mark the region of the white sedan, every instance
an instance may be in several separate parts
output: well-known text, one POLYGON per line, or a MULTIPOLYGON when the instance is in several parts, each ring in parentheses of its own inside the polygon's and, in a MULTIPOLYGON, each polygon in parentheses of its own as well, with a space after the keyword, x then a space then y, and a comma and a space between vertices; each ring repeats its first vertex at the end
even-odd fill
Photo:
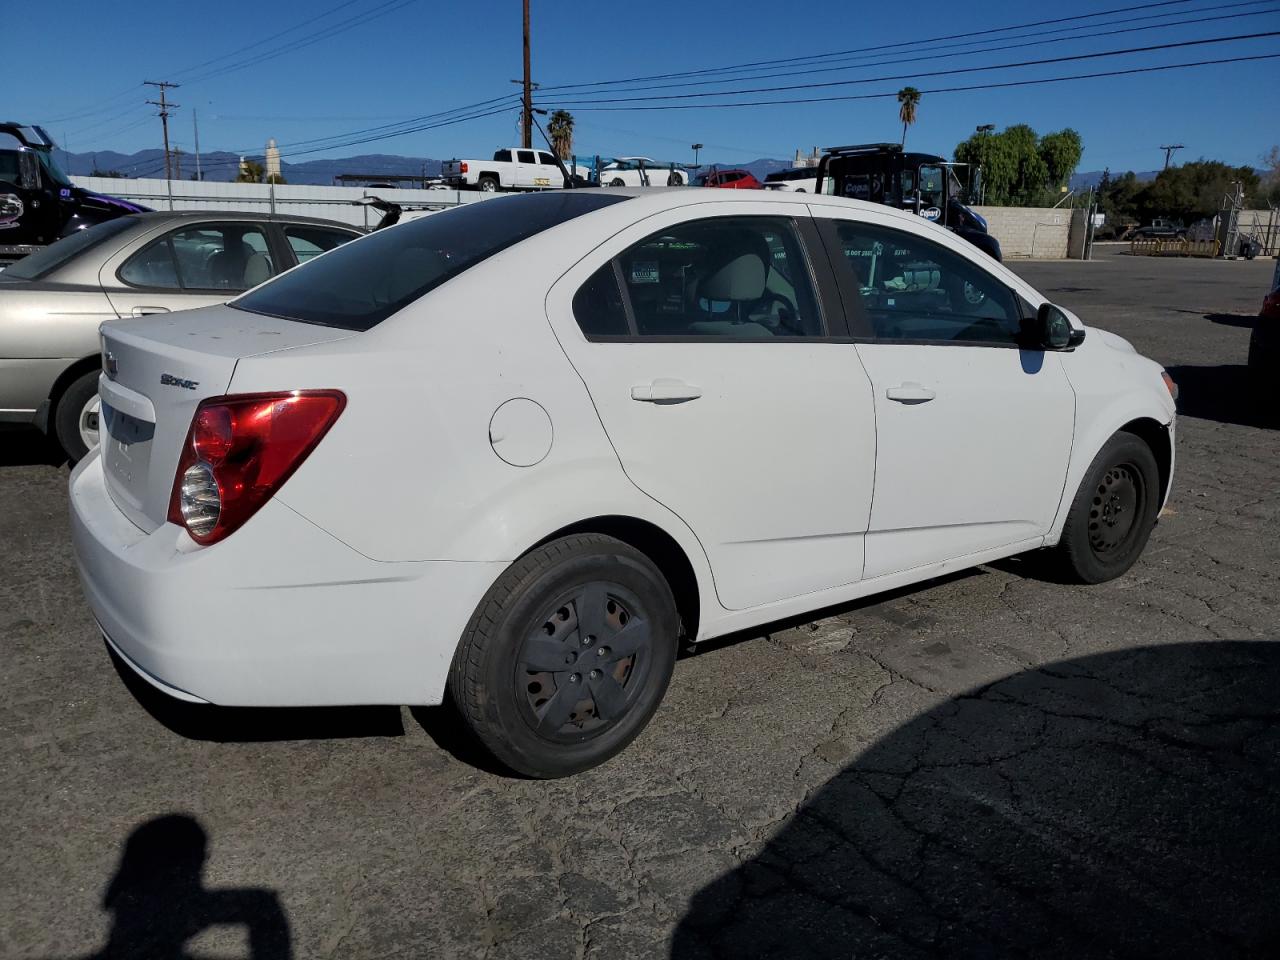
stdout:
POLYGON ((449 690, 462 718, 505 765, 528 776, 555 777, 586 769, 619 752, 646 724, 664 695, 681 641, 701 641, 1041 548, 1069 577, 1092 584, 1124 574, 1142 551, 1169 490, 1174 458, 1175 389, 1161 369, 1116 336, 1088 327, 962 239, 911 214, 837 197, 616 189, 559 191, 478 202, 376 233, 310 261, 223 306, 103 325, 103 441, 70 476, 74 542, 86 595, 112 652, 149 682, 176 698, 227 705, 441 704, 449 690))
POLYGON ((598 173, 600 186, 619 187, 681 186, 689 184, 688 172, 677 166, 662 164, 645 157, 626 157, 614 160, 603 166, 598 173))

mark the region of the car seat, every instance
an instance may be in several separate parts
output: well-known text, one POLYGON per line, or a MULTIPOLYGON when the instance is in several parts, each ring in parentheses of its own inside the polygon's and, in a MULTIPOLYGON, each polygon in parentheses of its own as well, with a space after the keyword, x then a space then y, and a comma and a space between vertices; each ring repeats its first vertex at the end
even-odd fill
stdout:
POLYGON ((769 264, 758 248, 765 246, 759 235, 744 233, 732 239, 738 241, 717 243, 707 265, 707 270, 698 285, 699 298, 710 303, 729 303, 730 309, 723 319, 709 319, 713 316, 708 309, 708 319, 696 320, 689 325, 689 334, 747 339, 772 336, 771 331, 764 325, 750 320, 745 313, 745 306, 759 301, 765 293, 769 264))
POLYGON ((243 271, 243 286, 247 289, 254 287, 264 282, 272 276, 272 266, 271 261, 267 254, 260 252, 256 252, 249 256, 243 271))

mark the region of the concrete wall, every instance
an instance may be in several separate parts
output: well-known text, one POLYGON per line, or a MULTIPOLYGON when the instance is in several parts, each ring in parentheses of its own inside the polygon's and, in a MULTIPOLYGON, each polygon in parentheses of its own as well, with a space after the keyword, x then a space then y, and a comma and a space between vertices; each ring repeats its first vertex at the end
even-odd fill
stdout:
POLYGON ((1026 208, 980 206, 973 208, 987 220, 990 233, 999 241, 1005 260, 1032 258, 1043 259, 1061 259, 1067 257, 1072 210, 1067 209, 1026 208))
POLYGON ((377 195, 399 203, 443 207, 480 200, 495 195, 464 191, 407 189, 375 190, 359 187, 253 184, 220 182, 168 181, 161 179, 124 179, 75 176, 73 182, 89 190, 136 202, 156 210, 211 209, 286 213, 330 219, 364 227, 374 227, 381 216, 378 212, 355 202, 364 197, 377 195))

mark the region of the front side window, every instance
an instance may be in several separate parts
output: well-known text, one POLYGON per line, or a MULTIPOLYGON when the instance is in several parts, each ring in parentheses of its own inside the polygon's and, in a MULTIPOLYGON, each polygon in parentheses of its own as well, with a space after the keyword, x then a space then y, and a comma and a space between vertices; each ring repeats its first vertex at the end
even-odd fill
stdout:
POLYGON ((561 223, 609 205, 627 200, 626 196, 595 194, 579 191, 552 191, 468 204, 371 234, 301 266, 232 302, 236 308, 282 318, 358 331, 368 330, 432 290, 497 253, 561 223))
POLYGON ((784 337, 821 337, 825 333, 807 260, 792 220, 781 217, 737 217, 693 221, 668 228, 629 248, 595 274, 574 298, 574 312, 579 325, 589 337, 620 336, 647 338, 697 337, 756 340, 784 337))
POLYGON ((853 221, 833 220, 844 263, 851 269, 860 297, 852 308, 864 316, 851 318, 854 329, 870 327, 877 339, 891 341, 962 342, 966 343, 1016 345, 1020 334, 1021 317, 1014 294, 998 279, 968 259, 926 239, 910 233, 853 221))
POLYGON ((543 152, 538 152, 538 162, 543 165, 555 166, 556 164, 555 158, 549 153, 543 152))
POLYGON ((305 225, 285 224, 284 231, 286 238, 298 262, 303 263, 325 252, 357 238, 357 234, 320 227, 305 225))
POLYGON ((276 271, 264 228, 256 224, 225 222, 193 225, 170 232, 142 249, 127 261, 119 272, 120 279, 128 285, 166 289, 243 291, 269 279, 276 271))

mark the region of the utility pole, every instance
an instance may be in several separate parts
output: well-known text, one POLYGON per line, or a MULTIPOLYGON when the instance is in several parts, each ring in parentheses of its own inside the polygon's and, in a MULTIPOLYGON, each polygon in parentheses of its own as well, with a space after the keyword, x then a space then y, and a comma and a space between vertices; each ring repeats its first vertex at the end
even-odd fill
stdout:
POLYGON ((159 100, 147 100, 146 103, 159 106, 159 115, 162 121, 164 147, 166 180, 172 179, 171 161, 168 132, 168 126, 169 110, 180 105, 168 102, 166 95, 167 89, 176 88, 181 85, 167 82, 144 81, 144 84, 159 88, 159 100))
POLYGON ((197 110, 193 106, 193 119, 194 145, 196 172, 196 181, 202 181, 202 177, 198 131, 197 110))
POLYGON ((1165 156, 1164 169, 1167 170, 1169 168, 1172 154, 1177 150, 1185 147, 1181 144, 1175 144, 1173 145, 1163 145, 1159 148, 1165 151, 1165 156))
POLYGON ((700 143, 691 144, 691 148, 694 153, 694 168, 698 168, 698 159, 699 151, 705 146, 700 143))
POLYGON ((181 163, 182 150, 175 144, 173 151, 173 157, 175 172, 174 179, 182 180, 181 163))
POLYGON ((527 148, 532 148, 532 94, 530 40, 530 0, 523 0, 523 108, 522 147, 527 148))

